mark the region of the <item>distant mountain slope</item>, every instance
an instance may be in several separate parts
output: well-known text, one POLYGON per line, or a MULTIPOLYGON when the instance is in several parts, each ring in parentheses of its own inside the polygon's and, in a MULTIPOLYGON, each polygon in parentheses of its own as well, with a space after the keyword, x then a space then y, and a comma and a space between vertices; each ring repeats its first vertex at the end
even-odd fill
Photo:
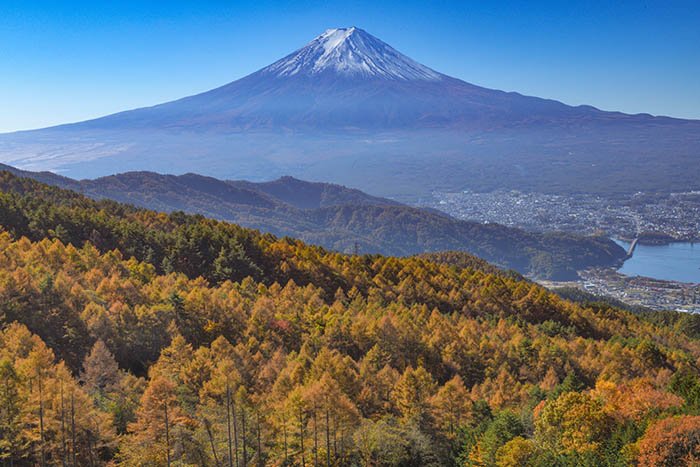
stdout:
POLYGON ((213 217, 221 217, 213 214, 225 211, 227 205, 241 205, 264 209, 271 209, 283 207, 282 203, 260 192, 221 181, 214 178, 191 174, 178 176, 157 174, 150 172, 129 172, 122 174, 103 177, 93 180, 80 181, 81 191, 94 196, 99 196, 139 205, 148 204, 152 209, 173 211, 171 210, 205 211, 213 217))
MULTIPOLYGON (((522 273, 541 277, 576 278, 576 270, 594 266, 612 265, 624 258, 624 252, 612 245, 610 239, 595 237, 584 237, 557 233, 537 234, 496 224, 484 224, 458 220, 442 214, 404 206, 339 206, 312 211, 311 216, 328 232, 339 230, 350 231, 364 239, 370 239, 379 247, 378 251, 397 256, 449 250, 463 250, 503 267, 514 269, 522 273)), ((321 235, 316 238, 306 235, 309 242, 329 241, 328 235, 321 235)), ((343 245, 343 239, 338 239, 337 246, 343 245)))
POLYGON ((400 203, 384 198, 375 197, 358 190, 334 184, 302 181, 289 176, 285 176, 273 181, 256 183, 245 181, 227 181, 231 186, 248 187, 253 190, 265 193, 300 209, 313 209, 341 205, 400 205, 400 203))
POLYGON ((414 61, 360 28, 330 29, 301 48, 265 68, 216 89, 151 107, 131 110, 88 121, 39 130, 0 135, 0 161, 29 170, 52 170, 76 178, 93 178, 123 171, 193 172, 225 179, 267 180, 284 175, 344 184, 372 193, 409 201, 429 195, 434 190, 489 190, 506 188, 555 193, 630 193, 642 190, 665 191, 700 189, 700 122, 641 114, 631 115, 480 87, 438 72, 414 61))
POLYGON ((4 171, 9 172, 17 176, 29 178, 46 184, 72 190, 80 190, 80 182, 67 177, 61 176, 49 171, 40 172, 28 171, 19 169, 12 166, 0 163, 0 171, 4 171))
POLYGON ((537 234, 493 224, 483 224, 458 220, 441 213, 406 206, 386 199, 373 197, 362 192, 337 185, 306 182, 289 177, 270 182, 223 181, 194 174, 176 176, 142 172, 120 174, 93 180, 74 181, 66 178, 11 169, 16 174, 84 193, 94 198, 106 198, 164 212, 181 210, 231 222, 277 235, 297 238, 335 250, 349 252, 357 248, 359 252, 401 256, 448 250, 466 251, 505 268, 540 277, 563 279, 576 277, 576 271, 587 267, 612 265, 624 259, 625 251, 609 239, 557 234, 537 234))

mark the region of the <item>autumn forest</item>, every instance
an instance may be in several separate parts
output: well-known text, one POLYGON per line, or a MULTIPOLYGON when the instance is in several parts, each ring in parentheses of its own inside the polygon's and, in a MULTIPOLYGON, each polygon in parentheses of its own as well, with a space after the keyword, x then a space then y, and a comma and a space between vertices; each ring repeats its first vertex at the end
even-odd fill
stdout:
POLYGON ((207 218, 179 213, 163 214, 105 200, 99 201, 0 171, 0 466, 69 466, 491 466, 698 465, 700 459, 700 316, 673 312, 634 313, 599 302, 569 302, 511 271, 502 271, 469 254, 452 252, 398 258, 375 255, 346 255, 207 218))

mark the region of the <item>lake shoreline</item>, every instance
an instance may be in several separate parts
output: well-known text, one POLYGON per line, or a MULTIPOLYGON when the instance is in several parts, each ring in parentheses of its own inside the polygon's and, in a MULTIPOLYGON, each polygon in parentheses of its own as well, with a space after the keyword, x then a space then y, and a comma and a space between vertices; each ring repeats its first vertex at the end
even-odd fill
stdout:
MULTIPOLYGON (((674 242, 667 244, 645 244, 639 241, 632 255, 627 258, 621 266, 617 268, 617 272, 632 277, 646 277, 659 280, 692 284, 700 284, 700 243, 690 242, 674 242)), ((620 238, 612 238, 617 244, 627 250, 631 244, 620 238)))

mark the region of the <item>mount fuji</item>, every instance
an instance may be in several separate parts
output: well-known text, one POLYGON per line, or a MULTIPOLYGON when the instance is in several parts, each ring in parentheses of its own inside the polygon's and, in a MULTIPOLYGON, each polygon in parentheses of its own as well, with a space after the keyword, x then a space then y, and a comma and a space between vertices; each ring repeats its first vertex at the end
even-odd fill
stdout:
POLYGON ((287 77, 304 75, 311 76, 329 73, 340 76, 397 80, 440 81, 442 75, 414 61, 395 50, 375 37, 356 27, 351 28, 329 29, 315 39, 305 47, 262 70, 263 74, 268 74, 280 77, 287 77))
POLYGON ((409 199, 437 189, 453 190, 511 188, 552 192, 573 191, 582 192, 656 190, 700 189, 700 121, 602 111, 590 106, 569 106, 560 102, 480 87, 443 74, 414 61, 360 28, 329 29, 300 49, 251 75, 210 91, 152 107, 127 111, 92 120, 39 130, 0 135, 0 161, 29 170, 50 170, 74 177, 95 177, 126 170, 149 170, 175 173, 196 172, 220 177, 262 180, 288 175, 351 185, 381 195, 409 199))

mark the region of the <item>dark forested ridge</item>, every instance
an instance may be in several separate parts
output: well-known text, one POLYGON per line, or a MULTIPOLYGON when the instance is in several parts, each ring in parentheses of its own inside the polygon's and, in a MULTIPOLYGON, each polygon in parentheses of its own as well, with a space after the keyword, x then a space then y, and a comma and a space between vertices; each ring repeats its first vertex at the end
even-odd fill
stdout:
POLYGON ((105 200, 93 201, 82 195, 2 173, 0 184, 0 461, 6 465, 245 466, 271 465, 462 466, 696 465, 700 460, 700 316, 675 313, 632 313, 600 303, 585 305, 571 303, 512 273, 506 273, 466 253, 450 252, 399 258, 374 255, 345 255, 198 216, 156 213, 105 200))
POLYGON ((15 174, 84 193, 94 198, 108 198, 160 211, 170 212, 179 210, 236 223, 280 236, 290 236, 337 251, 386 254, 396 256, 448 250, 463 250, 504 267, 537 277, 563 280, 577 277, 576 271, 590 267, 615 265, 624 258, 625 251, 609 239, 554 233, 546 234, 532 233, 495 224, 486 225, 474 222, 461 221, 435 211, 413 208, 387 199, 374 197, 360 191, 332 184, 307 182, 288 177, 270 182, 223 181, 194 174, 178 176, 162 175, 150 172, 133 172, 90 180, 76 181, 48 173, 33 173, 12 169, 15 174))
POLYGON ((358 190, 334 184, 302 181, 289 176, 285 176, 273 181, 255 183, 244 181, 226 181, 233 186, 248 187, 252 190, 265 193, 285 203, 300 209, 316 209, 334 206, 349 205, 387 205, 400 206, 400 203, 384 198, 375 197, 358 190))

